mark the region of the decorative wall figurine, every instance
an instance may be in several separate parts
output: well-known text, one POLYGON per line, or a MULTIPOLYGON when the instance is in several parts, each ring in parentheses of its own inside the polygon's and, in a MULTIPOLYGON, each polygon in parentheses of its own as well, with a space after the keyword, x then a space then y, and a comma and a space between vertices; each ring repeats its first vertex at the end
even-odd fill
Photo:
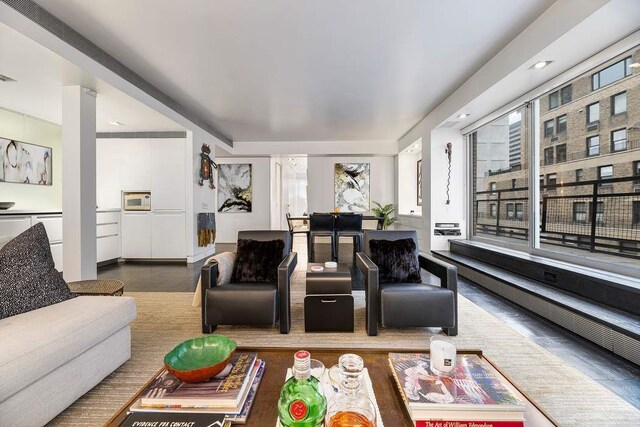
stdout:
POLYGON ((446 193, 447 197, 446 204, 450 204, 450 193, 449 195, 450 187, 451 172, 452 150, 452 142, 451 144, 450 142, 446 144, 445 153, 447 154, 448 160, 448 172, 447 176, 446 193))
POLYGON ((201 159, 200 170, 200 177, 198 182, 200 186, 203 186, 205 180, 209 181, 209 188, 214 189, 216 188, 214 182, 214 175, 213 170, 218 169, 218 165, 212 160, 210 156, 211 150, 209 145, 203 144, 201 148, 201 152, 200 155, 201 159))
POLYGON ((218 167, 218 212, 225 212, 229 213, 240 212, 252 212, 252 164, 220 164, 218 167))
POLYGON ((336 163, 334 170, 335 210, 338 212, 368 212, 370 209, 370 163, 336 163))
POLYGON ((34 184, 52 186, 52 148, 8 139, 0 138, 0 182, 34 184))

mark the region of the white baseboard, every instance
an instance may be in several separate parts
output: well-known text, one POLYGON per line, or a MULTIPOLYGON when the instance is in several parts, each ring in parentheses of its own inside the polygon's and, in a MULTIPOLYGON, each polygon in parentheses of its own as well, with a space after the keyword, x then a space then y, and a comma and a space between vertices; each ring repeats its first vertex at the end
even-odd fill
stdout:
POLYGON ((215 244, 203 249, 203 251, 193 255, 194 256, 188 256, 187 259, 187 263, 194 263, 203 259, 207 257, 212 256, 215 252, 215 244))

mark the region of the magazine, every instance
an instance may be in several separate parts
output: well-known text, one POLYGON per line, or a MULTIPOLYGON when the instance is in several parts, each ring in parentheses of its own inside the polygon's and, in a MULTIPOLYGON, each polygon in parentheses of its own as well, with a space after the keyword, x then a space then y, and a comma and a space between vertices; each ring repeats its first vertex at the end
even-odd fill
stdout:
POLYGON ((250 386, 250 374, 257 358, 257 353, 237 352, 220 374, 207 381, 196 383, 184 383, 164 369, 149 386, 142 392, 140 402, 141 406, 158 407, 197 407, 220 408, 237 408, 245 391, 250 386))
POLYGON ((520 421, 524 420, 525 403, 504 382, 496 373, 493 367, 476 354, 462 354, 457 356, 455 371, 449 376, 438 376, 431 372, 429 354, 415 353, 389 353, 389 362, 399 390, 413 420, 473 420, 520 421))

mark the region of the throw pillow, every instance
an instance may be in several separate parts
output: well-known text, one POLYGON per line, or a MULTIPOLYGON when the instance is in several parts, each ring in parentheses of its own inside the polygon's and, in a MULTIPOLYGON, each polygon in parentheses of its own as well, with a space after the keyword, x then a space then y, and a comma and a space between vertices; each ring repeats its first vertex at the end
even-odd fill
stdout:
POLYGON ((261 241, 240 239, 238 241, 236 257, 232 281, 238 283, 246 282, 257 283, 273 283, 277 282, 277 269, 283 258, 284 244, 284 240, 261 241))
POLYGON ((0 319, 9 317, 64 301, 74 297, 61 275, 55 268, 45 227, 42 223, 38 223, 4 245, 0 250, 0 319))
MULTIPOLYGON (((216 281, 216 286, 221 286, 230 283, 233 272, 236 255, 234 252, 224 252, 213 256, 206 260, 205 265, 209 264, 215 260, 218 264, 218 273, 216 281)), ((197 307, 201 307, 201 276, 198 280, 192 303, 192 306, 197 307)))
POLYGON ((369 242, 371 255, 371 260, 378 266, 379 278, 380 283, 421 283, 420 270, 415 241, 410 238, 390 241, 392 240, 372 240, 369 242))

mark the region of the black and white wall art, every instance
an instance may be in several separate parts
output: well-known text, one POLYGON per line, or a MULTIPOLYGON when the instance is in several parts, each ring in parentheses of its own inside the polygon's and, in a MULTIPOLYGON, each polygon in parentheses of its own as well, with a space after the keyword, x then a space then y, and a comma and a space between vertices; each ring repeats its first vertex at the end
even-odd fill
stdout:
POLYGON ((19 183, 52 186, 52 148, 31 144, 9 139, 0 138, 0 182, 19 183))
POLYGON ((243 213, 252 212, 252 164, 218 164, 218 212, 225 213, 243 213))
POLYGON ((334 175, 335 201, 335 208, 340 212, 368 212, 370 209, 370 163, 336 163, 334 175))

